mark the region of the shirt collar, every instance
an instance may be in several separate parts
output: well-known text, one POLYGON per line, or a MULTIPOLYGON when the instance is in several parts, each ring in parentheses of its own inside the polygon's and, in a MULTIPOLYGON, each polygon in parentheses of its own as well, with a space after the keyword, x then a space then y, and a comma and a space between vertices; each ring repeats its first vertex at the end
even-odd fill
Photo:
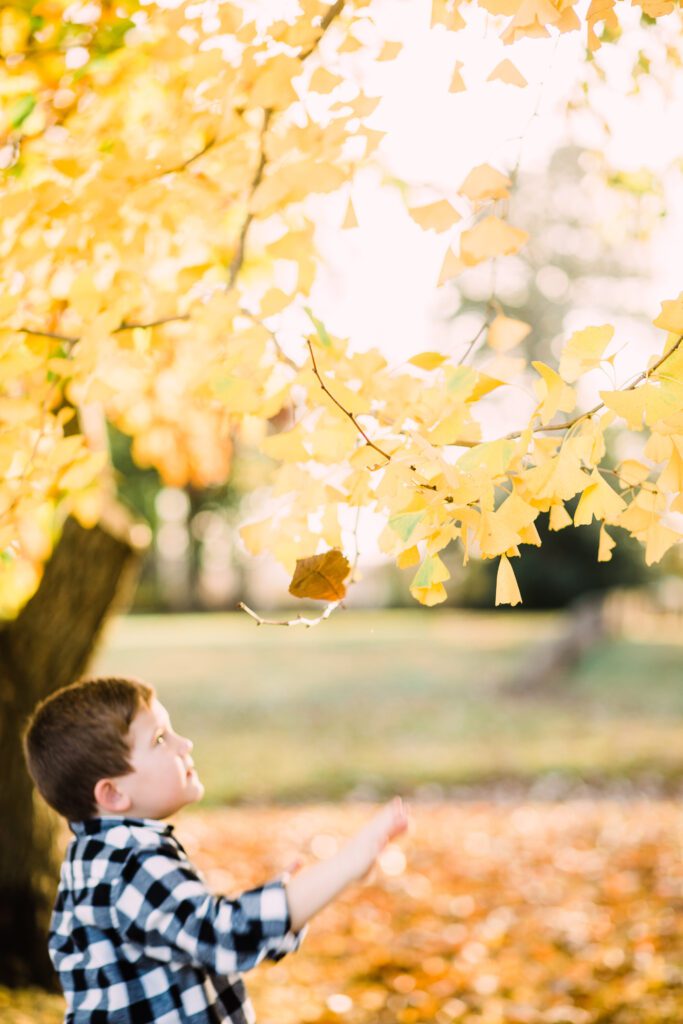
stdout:
POLYGON ((174 826, 155 819, 108 816, 106 817, 95 817, 78 822, 70 821, 69 826, 71 830, 76 836, 100 834, 114 827, 123 825, 132 828, 144 828, 165 836, 173 836, 174 826))

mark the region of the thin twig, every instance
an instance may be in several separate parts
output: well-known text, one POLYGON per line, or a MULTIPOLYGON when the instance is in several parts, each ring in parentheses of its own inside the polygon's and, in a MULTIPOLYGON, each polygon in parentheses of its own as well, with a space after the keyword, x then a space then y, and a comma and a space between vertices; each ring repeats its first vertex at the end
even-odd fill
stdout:
MULTIPOLYGON (((634 390, 645 380, 652 376, 657 369, 678 349, 683 341, 683 333, 668 352, 664 355, 648 370, 642 371, 630 385, 617 390, 623 393, 634 390)), ((601 402, 592 408, 568 421, 556 424, 541 426, 534 429, 533 433, 570 429, 584 419, 589 418, 605 407, 605 403, 601 402)), ((449 443, 455 446, 466 447, 473 447, 482 442, 475 442, 464 440, 457 440, 449 443)), ((513 440, 521 438, 526 431, 521 430, 504 435, 503 440, 513 440)))
POLYGON ((291 620, 271 620, 263 618, 250 608, 243 602, 239 603, 238 607, 244 611, 252 618, 256 621, 257 625, 280 626, 292 626, 303 625, 308 628, 315 626, 319 624, 330 616, 331 614, 342 602, 339 601, 329 603, 319 618, 311 619, 299 615, 295 618, 291 620))
POLYGON ((307 343, 311 357, 314 373, 319 382, 322 389, 334 403, 351 421, 370 447, 381 455, 389 462, 392 457, 375 444, 371 440, 357 421, 353 414, 346 409, 332 394, 324 382, 322 377, 318 369, 311 341, 307 338, 307 343))
MULTIPOLYGON (((161 318, 151 322, 145 323, 139 323, 123 322, 110 333, 117 334, 128 330, 141 329, 147 329, 173 322, 189 321, 190 317, 188 313, 161 318)), ((24 327, 12 328, 18 333, 24 333, 33 336, 44 337, 63 342, 69 346, 73 346, 79 342, 80 337, 67 336, 52 332, 24 327)))

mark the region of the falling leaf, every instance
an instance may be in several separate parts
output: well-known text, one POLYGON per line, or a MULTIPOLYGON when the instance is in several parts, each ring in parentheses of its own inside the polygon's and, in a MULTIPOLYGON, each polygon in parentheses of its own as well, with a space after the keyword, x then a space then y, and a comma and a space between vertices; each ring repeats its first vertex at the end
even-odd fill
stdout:
POLYGON ((349 562, 340 550, 333 549, 324 553, 297 560, 295 570, 289 586, 289 593, 298 598, 307 598, 316 600, 339 601, 346 595, 345 581, 351 570, 349 562))

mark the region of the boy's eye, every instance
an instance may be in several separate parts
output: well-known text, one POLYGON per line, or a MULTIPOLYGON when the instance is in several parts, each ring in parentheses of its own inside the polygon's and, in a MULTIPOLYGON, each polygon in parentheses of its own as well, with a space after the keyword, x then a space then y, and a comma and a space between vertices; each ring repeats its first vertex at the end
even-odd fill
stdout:
POLYGON ((164 743, 166 735, 164 731, 156 735, 155 740, 155 745, 160 745, 164 743))

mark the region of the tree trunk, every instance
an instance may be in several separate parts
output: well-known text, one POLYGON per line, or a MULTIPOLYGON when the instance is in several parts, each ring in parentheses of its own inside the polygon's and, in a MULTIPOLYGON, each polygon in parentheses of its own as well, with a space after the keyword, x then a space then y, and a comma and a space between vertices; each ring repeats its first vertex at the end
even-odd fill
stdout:
POLYGON ((132 583, 139 552, 131 541, 128 522, 85 529, 73 519, 68 519, 43 575, 39 589, 17 617, 0 631, 0 982, 11 985, 36 984, 51 987, 56 983, 47 954, 46 937, 57 877, 55 841, 58 824, 57 818, 34 793, 24 762, 20 739, 27 716, 38 701, 83 675, 102 626, 121 588, 132 583))

